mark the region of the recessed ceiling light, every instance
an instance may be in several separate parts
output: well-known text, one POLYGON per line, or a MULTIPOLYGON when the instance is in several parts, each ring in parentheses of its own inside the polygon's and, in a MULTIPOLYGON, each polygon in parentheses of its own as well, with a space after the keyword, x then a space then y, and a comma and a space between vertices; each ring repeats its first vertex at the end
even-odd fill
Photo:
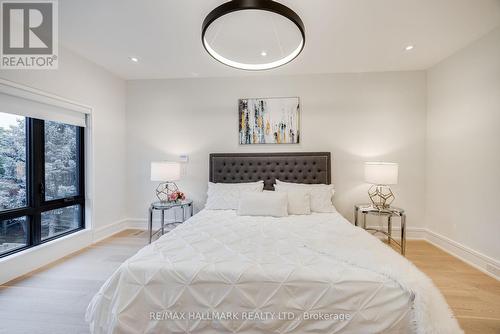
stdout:
POLYGON ((133 62, 137 63, 139 60, 137 57, 129 57, 129 59, 133 62))
POLYGON ((262 54, 260 55, 264 57, 267 56, 267 52, 266 51, 263 51, 259 54, 262 54))
POLYGON ((414 46, 413 45, 409 45, 405 47, 406 52, 407 51, 410 51, 414 49, 414 46))

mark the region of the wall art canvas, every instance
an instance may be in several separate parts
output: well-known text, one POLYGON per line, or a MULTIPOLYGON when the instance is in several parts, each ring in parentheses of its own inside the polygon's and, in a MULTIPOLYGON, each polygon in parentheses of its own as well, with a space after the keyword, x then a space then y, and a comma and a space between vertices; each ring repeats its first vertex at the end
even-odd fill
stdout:
POLYGON ((298 144, 300 141, 300 101, 298 97, 292 97, 290 98, 251 98, 239 100, 239 140, 240 144, 298 144))

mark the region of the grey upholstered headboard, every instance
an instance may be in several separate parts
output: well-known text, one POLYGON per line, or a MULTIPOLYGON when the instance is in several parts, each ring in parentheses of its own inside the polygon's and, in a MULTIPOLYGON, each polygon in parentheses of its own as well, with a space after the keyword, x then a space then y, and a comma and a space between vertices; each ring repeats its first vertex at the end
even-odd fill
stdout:
POLYGON ((210 182, 221 183, 237 183, 258 181, 263 180, 265 185, 263 189, 272 190, 276 179, 287 182, 315 184, 320 183, 327 184, 331 184, 331 157, 330 152, 307 152, 305 153, 216 153, 210 154, 209 171, 209 178, 210 182))

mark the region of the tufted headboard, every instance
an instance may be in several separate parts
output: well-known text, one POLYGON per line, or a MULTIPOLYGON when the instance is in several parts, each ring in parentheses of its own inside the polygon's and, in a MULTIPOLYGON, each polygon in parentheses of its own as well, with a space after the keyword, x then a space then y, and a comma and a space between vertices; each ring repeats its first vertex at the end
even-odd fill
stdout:
POLYGON ((233 183, 252 182, 262 180, 264 181, 264 189, 269 190, 274 190, 275 179, 289 182, 315 184, 318 183, 331 184, 331 157, 330 152, 319 152, 293 153, 214 153, 209 155, 209 181, 216 183, 233 183))

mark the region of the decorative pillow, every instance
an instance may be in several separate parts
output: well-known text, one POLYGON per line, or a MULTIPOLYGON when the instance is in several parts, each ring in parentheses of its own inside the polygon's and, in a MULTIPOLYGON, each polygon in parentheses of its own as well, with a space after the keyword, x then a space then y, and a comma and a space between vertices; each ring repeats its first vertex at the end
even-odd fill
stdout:
POLYGON ((310 206, 312 212, 318 212, 322 213, 335 212, 336 210, 332 203, 332 199, 334 192, 334 185, 318 184, 304 184, 283 182, 278 180, 276 180, 275 190, 279 191, 300 190, 307 190, 310 194, 310 199, 311 203, 310 206))
POLYGON ((242 193, 240 199, 237 214, 247 216, 264 216, 283 217, 288 215, 287 206, 288 198, 287 193, 283 192, 279 193, 279 192, 250 192, 246 193, 242 193))
POLYGON ((241 193, 250 192, 262 192, 264 185, 264 181, 257 181, 259 182, 243 183, 215 183, 209 182, 208 184, 207 201, 205 207, 207 209, 216 210, 237 209, 241 193))
POLYGON ((308 189, 294 189, 278 188, 275 192, 286 192, 288 197, 288 215, 307 215, 311 214, 311 197, 310 193, 308 189))

